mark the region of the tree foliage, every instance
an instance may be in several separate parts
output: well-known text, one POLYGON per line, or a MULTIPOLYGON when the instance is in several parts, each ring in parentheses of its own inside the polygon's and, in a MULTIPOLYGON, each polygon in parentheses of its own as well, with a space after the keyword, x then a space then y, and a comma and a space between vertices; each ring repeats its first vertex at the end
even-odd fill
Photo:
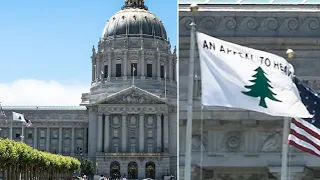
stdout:
POLYGON ((86 159, 82 161, 81 165, 81 169, 82 173, 81 175, 86 175, 90 177, 93 177, 95 172, 93 164, 90 160, 86 159))
POLYGON ((66 179, 72 177, 73 173, 80 168, 81 163, 78 159, 71 157, 64 156, 41 151, 35 149, 21 142, 17 142, 12 140, 0 138, 0 168, 1 172, 0 177, 7 180, 20 179, 17 177, 21 176, 25 179, 33 178, 38 179, 47 179, 52 180, 61 178, 66 179))

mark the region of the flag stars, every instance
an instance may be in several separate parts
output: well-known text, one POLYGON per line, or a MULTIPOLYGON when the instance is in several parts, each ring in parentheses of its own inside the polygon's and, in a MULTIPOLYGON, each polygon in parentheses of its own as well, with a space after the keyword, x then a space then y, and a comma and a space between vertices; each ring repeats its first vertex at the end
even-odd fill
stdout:
POLYGON ((317 104, 316 100, 314 103, 315 104, 317 104))
POLYGON ((307 96, 304 98, 309 99, 309 97, 307 96))

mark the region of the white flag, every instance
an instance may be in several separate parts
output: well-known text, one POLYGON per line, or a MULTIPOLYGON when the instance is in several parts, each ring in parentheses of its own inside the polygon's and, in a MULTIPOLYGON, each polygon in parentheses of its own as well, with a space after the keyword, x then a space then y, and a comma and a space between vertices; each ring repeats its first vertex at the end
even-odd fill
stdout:
POLYGON ((26 121, 23 114, 18 113, 14 112, 12 112, 13 114, 13 119, 12 120, 16 121, 20 121, 26 123, 26 121))
POLYGON ((202 104, 206 106, 217 106, 238 108, 265 113, 273 116, 294 117, 308 118, 312 117, 300 99, 297 88, 291 78, 293 69, 291 64, 281 57, 273 54, 227 42, 201 33, 197 33, 197 40, 198 44, 201 68, 202 84, 202 104))

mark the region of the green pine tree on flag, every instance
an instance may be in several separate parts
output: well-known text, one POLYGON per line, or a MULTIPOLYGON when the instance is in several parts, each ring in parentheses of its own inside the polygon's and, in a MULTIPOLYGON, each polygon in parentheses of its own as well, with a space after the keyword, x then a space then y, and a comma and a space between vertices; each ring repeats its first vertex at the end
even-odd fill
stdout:
POLYGON ((261 67, 258 67, 256 70, 255 68, 256 74, 251 77, 254 77, 255 79, 249 81, 254 83, 253 85, 249 85, 243 86, 246 88, 250 90, 251 91, 245 92, 241 92, 244 94, 248 96, 255 97, 260 97, 259 107, 260 106, 266 108, 267 108, 265 98, 268 98, 274 101, 281 102, 282 102, 274 97, 275 93, 273 93, 271 89, 273 88, 270 84, 269 85, 270 81, 266 76, 267 75, 263 70, 261 67))

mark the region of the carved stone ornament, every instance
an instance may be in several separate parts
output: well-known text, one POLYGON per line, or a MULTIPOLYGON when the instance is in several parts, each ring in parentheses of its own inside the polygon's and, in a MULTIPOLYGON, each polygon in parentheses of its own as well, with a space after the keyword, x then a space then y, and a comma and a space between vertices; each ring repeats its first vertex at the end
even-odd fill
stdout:
POLYGON ((162 101, 154 99, 155 98, 148 97, 148 96, 144 94, 139 92, 134 91, 128 94, 118 96, 109 101, 108 100, 108 104, 164 104, 162 101))
POLYGON ((268 133, 267 136, 264 137, 263 144, 261 150, 263 152, 276 152, 280 151, 281 147, 281 137, 280 132, 270 132, 272 133, 268 133))
MULTIPOLYGON (((269 15, 264 17, 258 16, 237 15, 236 18, 229 16, 227 14, 219 16, 212 16, 203 15, 199 14, 196 19, 196 23, 200 29, 209 33, 214 32, 215 36, 226 34, 225 30, 231 32, 234 30, 241 34, 247 34, 253 32, 257 35, 262 35, 270 37, 274 36, 274 32, 277 32, 282 35, 289 33, 295 32, 297 36, 304 34, 308 32, 315 36, 319 35, 320 22, 319 18, 315 16, 311 17, 307 17, 300 15, 297 16, 295 13, 285 15, 280 15, 275 12, 269 15)), ((179 21, 182 34, 188 34, 190 30, 190 25, 192 21, 192 18, 188 16, 183 16, 179 21)), ((229 33, 231 36, 233 36, 233 33, 229 33)))
POLYGON ((193 135, 192 138, 192 150, 195 151, 199 151, 203 150, 201 151, 206 151, 203 141, 203 138, 202 140, 200 135, 193 135))
POLYGON ((224 140, 226 148, 229 151, 239 151, 241 147, 242 139, 243 139, 242 134, 241 132, 228 132, 225 136, 225 142, 224 140))
POLYGON ((139 113, 149 114, 162 113, 167 113, 167 109, 166 105, 160 105, 160 108, 158 105, 154 106, 150 105, 141 106, 137 105, 137 106, 132 105, 132 107, 123 107, 123 105, 116 106, 118 105, 112 106, 105 106, 101 105, 100 107, 99 105, 99 110, 97 110, 101 113, 108 113, 117 114, 126 113, 130 114, 130 113, 134 114, 139 113))

